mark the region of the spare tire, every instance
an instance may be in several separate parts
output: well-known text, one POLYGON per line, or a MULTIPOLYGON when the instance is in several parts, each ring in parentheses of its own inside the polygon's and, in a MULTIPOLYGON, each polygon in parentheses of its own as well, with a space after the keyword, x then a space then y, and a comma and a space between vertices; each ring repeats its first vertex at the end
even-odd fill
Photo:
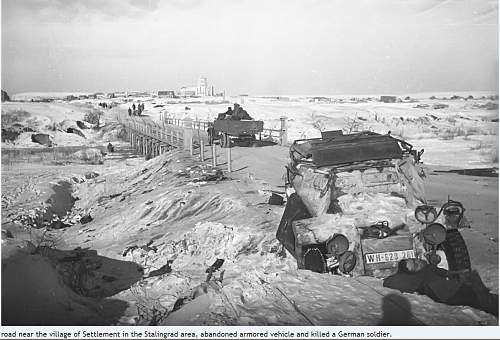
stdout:
POLYGON ((303 262, 304 264, 304 269, 310 270, 314 272, 320 273, 324 273, 327 271, 326 262, 325 258, 322 253, 318 248, 310 248, 305 251, 303 262))
POLYGON ((456 229, 452 229, 446 231, 446 240, 439 246, 445 253, 449 271, 471 271, 471 264, 469 255, 466 243, 459 231, 456 229))

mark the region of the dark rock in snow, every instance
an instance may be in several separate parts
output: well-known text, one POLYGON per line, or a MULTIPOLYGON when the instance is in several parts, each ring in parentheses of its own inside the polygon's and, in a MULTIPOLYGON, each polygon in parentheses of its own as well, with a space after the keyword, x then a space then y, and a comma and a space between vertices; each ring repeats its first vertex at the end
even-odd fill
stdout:
POLYGON ((2 139, 1 137, 2 142, 11 141, 11 142, 17 139, 20 134, 20 131, 18 131, 10 129, 1 129, 2 134, 1 132, 2 139))
POLYGON ((6 91, 2 90, 1 91, 1 100, 2 102, 6 101, 10 101, 10 97, 8 95, 6 91))
POLYGON ((32 134, 31 137, 32 142, 40 144, 46 146, 50 147, 52 146, 52 142, 49 135, 47 134, 39 133, 37 134, 32 134))
POLYGON ((88 127, 86 126, 84 122, 80 121, 77 120, 76 122, 77 126, 81 129, 87 129, 88 127))
POLYGON ((11 231, 9 230, 3 230, 1 231, 2 235, 2 239, 7 238, 14 238, 14 237, 11 231))
POLYGON ((75 128, 70 127, 68 128, 67 128, 66 132, 68 133, 72 133, 80 136, 86 139, 85 135, 79 130, 75 128))
POLYGON ((224 263, 224 259, 217 259, 206 271, 206 273, 213 272, 219 270, 220 268, 223 264, 224 263))
POLYGON ((91 222, 93 219, 90 214, 88 214, 84 215, 80 220, 80 223, 83 224, 85 224, 91 222))
POLYGON ((93 179, 99 176, 99 174, 95 172, 91 171, 88 172, 84 174, 86 175, 84 175, 86 179, 93 179))
POLYGON ((154 270, 149 273, 149 277, 159 276, 164 274, 172 272, 171 263, 173 263, 173 261, 172 260, 168 260, 166 264, 158 269, 156 270, 154 270))

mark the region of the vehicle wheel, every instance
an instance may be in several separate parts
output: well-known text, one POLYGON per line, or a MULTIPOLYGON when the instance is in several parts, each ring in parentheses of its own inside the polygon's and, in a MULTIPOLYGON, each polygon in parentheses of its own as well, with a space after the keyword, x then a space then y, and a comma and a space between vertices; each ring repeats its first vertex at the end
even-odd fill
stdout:
POLYGON ((226 146, 226 134, 222 134, 222 135, 220 139, 220 146, 223 148, 227 147, 226 146))
POLYGON ((213 134, 210 130, 209 130, 207 134, 208 134, 208 144, 211 145, 213 144, 213 139, 214 141, 213 134))
MULTIPOLYGON (((276 233, 276 237, 284 246, 287 250, 297 258, 295 248, 295 236, 292 227, 292 222, 298 220, 304 219, 312 217, 307 210, 304 204, 300 198, 296 193, 292 193, 288 198, 278 229, 276 233)), ((300 263, 302 261, 297 261, 300 263)))
POLYGON ((439 246, 438 251, 438 255, 440 255, 442 259, 438 266, 439 267, 446 269, 450 271, 461 271, 465 270, 469 271, 471 268, 470 258, 466 244, 462 236, 458 230, 454 229, 450 230, 447 230, 446 240, 439 246))
POLYGON ((304 269, 310 270, 314 272, 323 273, 327 272, 326 271, 326 262, 324 257, 320 250, 317 248, 310 248, 305 252, 303 261, 304 265, 304 269))

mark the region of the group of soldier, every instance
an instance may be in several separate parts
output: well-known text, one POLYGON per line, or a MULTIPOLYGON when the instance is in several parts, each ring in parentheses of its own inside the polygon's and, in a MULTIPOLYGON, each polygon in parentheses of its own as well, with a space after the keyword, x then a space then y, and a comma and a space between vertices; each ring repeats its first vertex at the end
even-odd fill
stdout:
POLYGON ((112 105, 105 102, 99 102, 101 103, 97 104, 103 108, 111 109, 112 107, 112 105))
POLYGON ((229 119, 234 120, 252 120, 252 118, 239 104, 235 103, 234 105, 234 109, 228 106, 228 110, 226 112, 218 114, 217 120, 229 119))
POLYGON ((141 114, 144 110, 144 103, 139 103, 136 108, 135 102, 134 104, 133 102, 132 107, 129 107, 128 111, 128 115, 131 116, 140 116, 141 114))

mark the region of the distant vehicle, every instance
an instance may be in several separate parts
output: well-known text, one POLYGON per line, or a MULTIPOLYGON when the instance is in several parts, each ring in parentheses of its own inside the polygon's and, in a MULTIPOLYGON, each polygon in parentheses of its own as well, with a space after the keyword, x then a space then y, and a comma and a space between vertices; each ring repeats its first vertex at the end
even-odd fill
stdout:
POLYGON ((225 148, 230 146, 230 144, 235 142, 241 144, 250 143, 256 140, 255 135, 261 133, 263 130, 263 121, 247 120, 232 120, 227 119, 223 120, 215 120, 212 126, 208 128, 209 142, 211 145, 215 140, 219 140, 221 147, 225 148))
POLYGON ((249 144, 256 140, 255 135, 261 133, 263 130, 263 121, 256 121, 251 118, 246 111, 241 108, 239 104, 235 104, 233 111, 230 107, 226 113, 221 113, 214 122, 208 129, 209 144, 212 144, 215 140, 219 140, 221 147, 229 147, 231 143, 235 142, 241 145, 244 144, 249 144))
POLYGON ((466 245, 458 229, 468 226, 462 203, 451 200, 438 209, 424 204, 423 177, 419 164, 423 150, 418 152, 409 144, 391 136, 368 132, 344 135, 341 131, 328 131, 323 133, 321 138, 295 141, 290 148, 290 162, 287 168, 287 204, 277 231, 276 237, 295 258, 300 269, 308 269, 319 273, 330 272, 342 275, 369 275, 384 278, 395 273, 401 260, 412 258, 422 259, 431 264, 456 272, 470 271, 470 260, 466 245))

